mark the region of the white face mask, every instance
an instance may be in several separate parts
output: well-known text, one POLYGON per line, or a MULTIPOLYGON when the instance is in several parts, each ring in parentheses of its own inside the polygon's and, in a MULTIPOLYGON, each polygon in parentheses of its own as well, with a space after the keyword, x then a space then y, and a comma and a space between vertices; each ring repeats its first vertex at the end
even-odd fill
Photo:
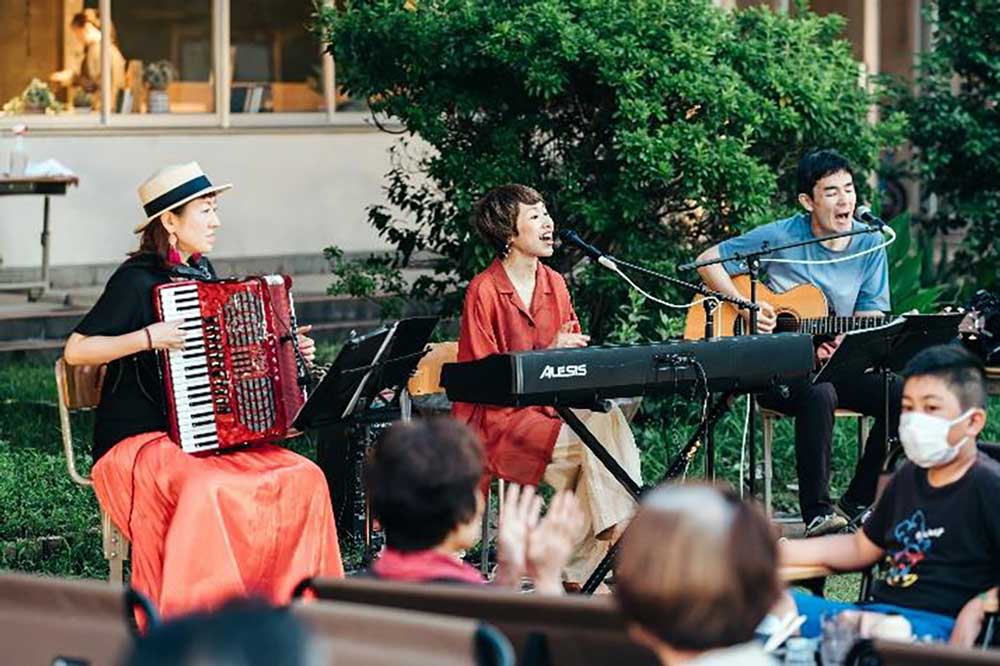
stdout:
POLYGON ((951 427, 965 419, 975 410, 970 409, 952 421, 922 412, 914 411, 903 413, 900 418, 899 427, 899 436, 905 453, 911 462, 922 468, 936 467, 951 462, 958 454, 960 448, 968 441, 969 437, 965 437, 954 446, 949 445, 948 436, 951 427))

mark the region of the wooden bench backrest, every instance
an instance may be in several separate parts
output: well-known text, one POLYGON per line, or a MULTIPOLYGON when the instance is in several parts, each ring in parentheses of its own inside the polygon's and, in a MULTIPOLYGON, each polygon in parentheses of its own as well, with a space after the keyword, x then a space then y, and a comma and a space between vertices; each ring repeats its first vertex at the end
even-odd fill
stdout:
POLYGON ((322 601, 293 604, 292 611, 314 634, 327 654, 330 664, 349 664, 353 666, 395 666, 399 664, 454 666, 475 666, 475 638, 479 622, 470 619, 450 617, 360 604, 322 601))
POLYGON ((320 579, 314 582, 314 590, 321 599, 388 607, 478 619, 495 626, 512 641, 520 664, 529 651, 537 648, 541 637, 549 659, 544 662, 555 665, 572 664, 578 665, 620 663, 641 666, 653 666, 660 663, 649 650, 632 642, 627 635, 624 621, 611 597, 552 597, 520 594, 512 591, 456 585, 422 585, 356 578, 352 579, 320 579))
POLYGON ((0 575, 0 643, 3 663, 27 666, 49 666, 62 657, 69 663, 113 666, 130 643, 131 637, 125 618, 124 588, 95 581, 71 580, 7 573, 0 575))

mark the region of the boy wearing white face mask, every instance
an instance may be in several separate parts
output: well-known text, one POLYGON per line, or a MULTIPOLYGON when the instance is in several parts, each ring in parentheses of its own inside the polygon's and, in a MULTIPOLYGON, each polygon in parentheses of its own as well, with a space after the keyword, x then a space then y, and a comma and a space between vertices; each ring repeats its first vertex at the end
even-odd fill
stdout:
POLYGON ((911 624, 914 636, 971 645, 982 620, 982 594, 995 594, 1000 577, 1000 464, 977 451, 976 438, 986 425, 986 386, 982 367, 976 358, 958 346, 937 346, 915 355, 902 374, 905 380, 899 436, 908 460, 897 470, 869 518, 855 534, 782 542, 780 554, 783 565, 821 565, 837 570, 858 570, 881 561, 869 603, 850 604, 794 593, 777 612, 792 610, 787 604, 793 601, 798 612, 808 617, 801 630, 804 636, 818 636, 820 616, 850 609, 905 616, 911 624))

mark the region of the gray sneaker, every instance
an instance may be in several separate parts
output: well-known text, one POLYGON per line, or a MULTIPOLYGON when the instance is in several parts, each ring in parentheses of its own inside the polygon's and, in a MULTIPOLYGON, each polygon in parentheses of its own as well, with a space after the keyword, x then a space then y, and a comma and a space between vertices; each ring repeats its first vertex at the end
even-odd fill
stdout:
POLYGON ((817 516, 810 521, 805 530, 805 537, 809 538, 821 536, 838 532, 847 527, 848 522, 844 517, 834 513, 817 516))

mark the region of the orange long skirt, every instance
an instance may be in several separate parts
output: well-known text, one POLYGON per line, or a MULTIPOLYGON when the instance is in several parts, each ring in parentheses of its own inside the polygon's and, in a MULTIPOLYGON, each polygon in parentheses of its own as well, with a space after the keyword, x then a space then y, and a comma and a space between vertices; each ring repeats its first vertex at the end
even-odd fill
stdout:
POLYGON ((184 453, 164 432, 140 434, 120 441, 93 466, 92 477, 99 502, 132 543, 132 586, 151 599, 163 618, 217 607, 233 597, 258 597, 277 604, 287 603, 295 586, 307 576, 344 576, 330 498, 324 474, 313 463, 289 450, 269 444, 216 456, 198 457, 184 453))

